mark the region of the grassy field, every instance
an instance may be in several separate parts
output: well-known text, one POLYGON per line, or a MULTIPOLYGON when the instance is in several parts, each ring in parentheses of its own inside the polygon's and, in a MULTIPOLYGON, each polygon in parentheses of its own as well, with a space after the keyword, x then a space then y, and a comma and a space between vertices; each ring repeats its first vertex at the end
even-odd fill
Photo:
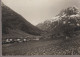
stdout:
POLYGON ((19 43, 5 44, 3 44, 2 49, 2 55, 5 55, 3 56, 8 55, 6 56, 11 55, 30 55, 28 56, 33 55, 80 55, 80 39, 78 36, 75 40, 75 38, 67 41, 62 39, 57 39, 53 40, 53 39, 46 40, 32 41, 19 43))

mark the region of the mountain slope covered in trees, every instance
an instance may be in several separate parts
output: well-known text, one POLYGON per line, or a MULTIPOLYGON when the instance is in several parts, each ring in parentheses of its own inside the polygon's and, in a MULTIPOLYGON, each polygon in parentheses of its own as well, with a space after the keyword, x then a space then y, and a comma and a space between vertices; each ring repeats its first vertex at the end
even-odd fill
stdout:
POLYGON ((10 34, 11 37, 11 34, 10 33, 13 31, 16 31, 13 34, 15 34, 15 37, 17 36, 17 34, 21 36, 21 35, 23 35, 23 34, 26 35, 26 34, 39 35, 41 34, 42 30, 40 30, 39 28, 36 27, 37 27, 31 24, 30 22, 29 22, 19 14, 17 13, 5 5, 3 3, 1 7, 2 7, 2 33, 4 37, 4 35, 10 34), (24 32, 24 33, 21 33, 24 32), (22 32, 21 32, 22 31, 22 32), (17 34, 16 34, 17 33, 17 34), (25 33, 25 34, 24 34, 25 33))

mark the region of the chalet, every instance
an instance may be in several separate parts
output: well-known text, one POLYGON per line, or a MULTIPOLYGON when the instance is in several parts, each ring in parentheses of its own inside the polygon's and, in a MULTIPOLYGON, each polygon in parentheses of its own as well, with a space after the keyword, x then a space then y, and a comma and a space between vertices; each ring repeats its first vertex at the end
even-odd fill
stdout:
POLYGON ((28 41, 26 40, 28 39, 23 39, 24 42, 28 41))
POLYGON ((10 42, 10 40, 8 39, 6 39, 6 42, 10 42))
POLYGON ((18 42, 22 42, 20 38, 19 38, 15 40, 18 42))
POLYGON ((13 39, 10 39, 8 40, 13 41, 13 39))
POLYGON ((13 39, 6 39, 6 42, 11 43, 9 42, 13 42, 13 39))

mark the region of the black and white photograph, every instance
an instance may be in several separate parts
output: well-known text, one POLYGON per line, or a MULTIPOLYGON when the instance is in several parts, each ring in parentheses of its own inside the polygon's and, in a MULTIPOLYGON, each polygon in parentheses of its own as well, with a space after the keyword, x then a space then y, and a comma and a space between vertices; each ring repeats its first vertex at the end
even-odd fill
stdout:
POLYGON ((44 55, 80 55, 80 0, 1 0, 1 6, 2 20, 1 18, 2 24, 2 40, 1 38, 2 44, 2 56, 27 56, 44 55))

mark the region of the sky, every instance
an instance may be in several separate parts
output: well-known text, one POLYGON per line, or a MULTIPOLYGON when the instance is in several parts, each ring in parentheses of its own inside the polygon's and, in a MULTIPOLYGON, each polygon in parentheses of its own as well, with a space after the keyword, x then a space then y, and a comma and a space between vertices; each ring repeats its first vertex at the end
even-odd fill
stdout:
POLYGON ((34 25, 36 25, 40 23, 46 21, 44 20, 50 19, 57 15, 62 9, 72 6, 75 6, 79 8, 80 10, 80 0, 2 0, 3 3, 12 9, 16 12, 23 16, 25 19, 34 25))

